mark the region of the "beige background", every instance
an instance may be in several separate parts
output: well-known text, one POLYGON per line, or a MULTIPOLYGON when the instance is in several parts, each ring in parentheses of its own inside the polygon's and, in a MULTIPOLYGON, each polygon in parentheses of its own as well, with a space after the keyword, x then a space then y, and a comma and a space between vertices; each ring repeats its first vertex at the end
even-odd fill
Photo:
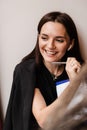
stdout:
MULTIPOLYGON (((4 116, 5 116, 7 106, 10 94, 11 87, 13 75, 14 68, 18 62, 19 63, 21 61, 22 57, 29 53, 33 48, 36 42, 37 30, 37 25, 40 19, 44 14, 49 12, 50 11, 60 11, 68 13, 73 19, 76 24, 78 30, 81 46, 82 50, 85 50, 87 47, 87 42, 86 44, 87 38, 87 0, 42 0, 17 0, 1 0, 0 3, 0 89, 3 112, 4 116)), ((86 51, 82 51, 84 52, 83 54, 85 57, 86 59, 86 51)))

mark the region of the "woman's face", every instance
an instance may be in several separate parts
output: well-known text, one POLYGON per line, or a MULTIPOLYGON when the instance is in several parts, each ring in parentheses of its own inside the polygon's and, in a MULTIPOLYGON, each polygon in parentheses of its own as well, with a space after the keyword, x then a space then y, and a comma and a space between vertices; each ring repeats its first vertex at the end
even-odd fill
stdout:
POLYGON ((70 39, 67 33, 65 28, 61 23, 55 22, 48 22, 46 23, 42 26, 41 31, 39 35, 39 46, 40 52, 42 56, 44 61, 46 62, 61 61, 61 59, 65 54, 67 49, 69 48, 70 44, 70 39))

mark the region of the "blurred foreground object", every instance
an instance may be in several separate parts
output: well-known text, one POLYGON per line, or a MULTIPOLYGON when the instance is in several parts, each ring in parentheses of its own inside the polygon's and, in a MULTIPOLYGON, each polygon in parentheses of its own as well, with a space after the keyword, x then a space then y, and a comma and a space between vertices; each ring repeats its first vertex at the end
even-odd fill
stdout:
MULTIPOLYGON (((86 130, 87 130, 87 61, 82 67, 81 71, 78 76, 74 78, 74 79, 70 84, 69 86, 71 87, 79 85, 79 87, 69 104, 68 103, 67 109, 64 109, 64 108, 57 112, 59 113, 56 113, 56 116, 53 123, 51 121, 50 126, 47 126, 49 127, 43 130, 86 130), (64 118, 61 118, 62 113, 64 113, 64 118), (57 120, 57 117, 60 116, 60 120, 57 120)), ((44 129, 40 129, 42 130, 44 129)), ((50 122, 50 119, 49 120, 50 122)))

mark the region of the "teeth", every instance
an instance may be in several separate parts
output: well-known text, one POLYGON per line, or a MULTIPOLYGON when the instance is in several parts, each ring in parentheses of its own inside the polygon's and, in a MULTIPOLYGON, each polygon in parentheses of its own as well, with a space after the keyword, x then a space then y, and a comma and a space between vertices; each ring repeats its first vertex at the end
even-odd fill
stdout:
POLYGON ((53 55, 57 53, 53 51, 47 51, 46 49, 46 53, 53 55))

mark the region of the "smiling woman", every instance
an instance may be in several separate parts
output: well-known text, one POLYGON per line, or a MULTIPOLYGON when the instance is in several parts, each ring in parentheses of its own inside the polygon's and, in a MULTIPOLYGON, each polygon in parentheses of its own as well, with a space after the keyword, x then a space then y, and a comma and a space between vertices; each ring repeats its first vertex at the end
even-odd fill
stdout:
MULTIPOLYGON (((21 63, 18 64, 15 69, 13 79, 12 90, 9 102, 5 120, 4 125, 4 129, 2 130, 38 130, 38 128, 40 128, 45 129, 50 128, 50 124, 55 124, 55 118, 57 114, 57 122, 56 120, 57 123, 61 125, 63 123, 60 124, 60 120, 66 119, 64 118, 68 116, 67 112, 65 115, 65 109, 66 111, 68 105, 72 99, 75 93, 79 86, 79 84, 69 87, 72 82, 77 76, 80 73, 82 65, 84 62, 81 56, 79 45, 78 37, 76 27, 73 21, 69 15, 65 13, 59 12, 50 12, 43 16, 40 21, 38 25, 38 30, 37 41, 35 47, 32 52, 23 58, 21 63), (63 89, 60 95, 59 91, 58 87, 63 89), (67 82, 65 85, 65 81, 68 81, 68 85, 67 82), (59 63, 61 64, 54 64, 56 63, 60 62, 59 63), (59 84, 58 86, 58 83, 62 83, 61 85, 59 84)), ((70 114, 72 115, 72 113, 69 113, 70 114)), ((74 126, 72 127, 75 127, 75 123, 74 126)))

